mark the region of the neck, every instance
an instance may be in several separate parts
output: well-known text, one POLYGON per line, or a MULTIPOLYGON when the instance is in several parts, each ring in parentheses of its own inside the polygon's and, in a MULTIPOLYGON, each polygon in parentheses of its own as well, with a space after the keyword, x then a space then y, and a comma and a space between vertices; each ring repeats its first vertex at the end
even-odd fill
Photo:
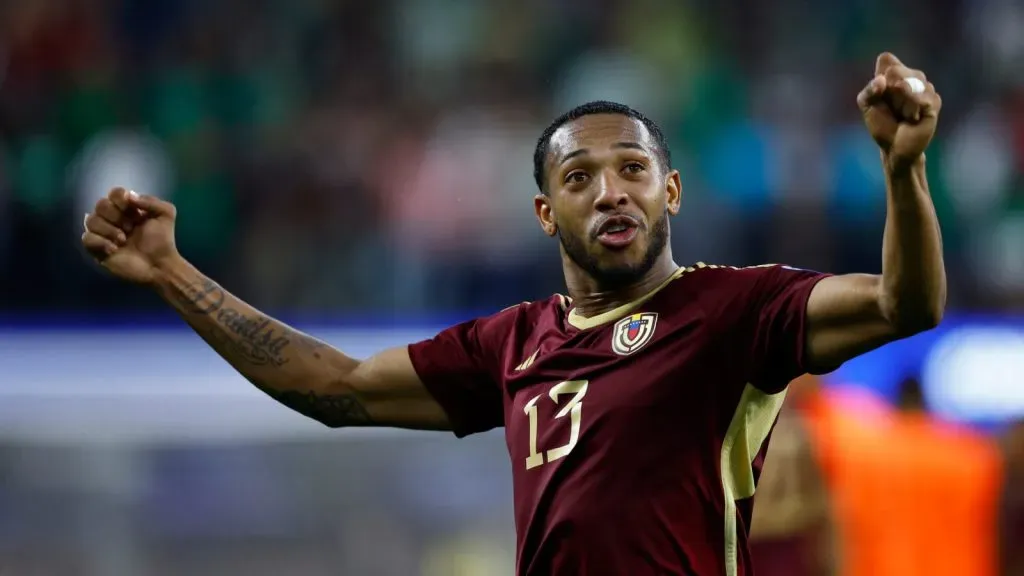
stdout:
POLYGON ((627 285, 611 288, 601 285, 592 277, 563 255, 563 265, 568 292, 573 301, 576 313, 584 317, 593 317, 638 299, 654 290, 663 283, 679 268, 673 260, 669 250, 665 250, 663 254, 646 273, 627 285))

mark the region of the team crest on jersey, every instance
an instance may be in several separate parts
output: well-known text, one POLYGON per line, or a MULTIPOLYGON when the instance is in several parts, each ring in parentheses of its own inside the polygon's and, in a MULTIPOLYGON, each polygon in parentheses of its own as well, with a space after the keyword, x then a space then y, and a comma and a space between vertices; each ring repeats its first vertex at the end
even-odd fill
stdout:
POLYGON ((650 341, 654 334, 658 317, 657 313, 635 313, 618 321, 614 326, 612 340, 612 347, 614 352, 624 356, 633 354, 642 348, 650 341))

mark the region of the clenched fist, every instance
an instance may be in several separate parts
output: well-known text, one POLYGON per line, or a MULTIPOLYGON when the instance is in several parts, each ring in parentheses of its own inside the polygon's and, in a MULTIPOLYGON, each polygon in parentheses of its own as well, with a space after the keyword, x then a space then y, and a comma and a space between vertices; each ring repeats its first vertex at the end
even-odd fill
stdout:
POLYGON ((891 53, 883 53, 877 58, 874 77, 859 94, 857 100, 869 132, 882 151, 888 168, 893 171, 908 167, 920 159, 935 133, 938 117, 942 104, 941 98, 922 71, 909 68, 891 53))
POLYGON ((154 282, 160 266, 177 257, 174 236, 175 207, 170 203, 151 196, 140 195, 122 188, 115 188, 104 198, 98 201, 93 212, 85 216, 82 243, 95 260, 115 276, 135 283, 150 284, 154 282))

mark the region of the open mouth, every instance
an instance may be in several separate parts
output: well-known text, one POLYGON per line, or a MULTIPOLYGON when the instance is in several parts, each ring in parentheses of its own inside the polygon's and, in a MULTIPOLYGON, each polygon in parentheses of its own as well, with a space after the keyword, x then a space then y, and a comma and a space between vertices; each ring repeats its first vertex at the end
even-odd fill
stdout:
POLYGON ((624 216, 613 216, 603 222, 597 231, 596 239, 607 248, 618 249, 624 248, 633 242, 637 236, 640 227, 637 221, 630 217, 624 216))

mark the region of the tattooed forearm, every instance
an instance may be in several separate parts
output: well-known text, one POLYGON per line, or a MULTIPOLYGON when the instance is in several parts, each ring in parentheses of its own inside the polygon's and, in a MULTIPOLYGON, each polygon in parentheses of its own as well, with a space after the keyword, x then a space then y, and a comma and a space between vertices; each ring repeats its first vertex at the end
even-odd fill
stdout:
POLYGON ((255 386, 288 407, 332 427, 372 424, 371 418, 354 391, 348 389, 338 377, 352 371, 359 363, 322 342, 265 315, 235 297, 191 267, 184 266, 179 270, 168 271, 160 287, 161 294, 206 342, 255 386))
POLYGON ((354 394, 320 394, 310 391, 289 390, 281 392, 271 392, 270 395, 283 404, 302 414, 317 420, 330 427, 340 427, 358 425, 368 425, 373 424, 370 416, 354 394))
POLYGON ((311 354, 314 359, 321 359, 319 351, 325 344, 309 336, 254 311, 248 312, 226 302, 226 291, 207 277, 191 282, 183 278, 175 278, 179 289, 171 294, 173 301, 184 315, 196 315, 207 316, 215 321, 223 337, 218 338, 218 343, 230 348, 231 354, 256 366, 266 365, 279 367, 289 362, 289 349, 294 349, 298 352, 311 354))
POLYGON ((191 281, 179 274, 169 273, 170 278, 178 290, 170 293, 171 298, 184 312, 192 314, 207 314, 214 313, 220 310, 224 304, 225 292, 219 285, 206 277, 191 281))

